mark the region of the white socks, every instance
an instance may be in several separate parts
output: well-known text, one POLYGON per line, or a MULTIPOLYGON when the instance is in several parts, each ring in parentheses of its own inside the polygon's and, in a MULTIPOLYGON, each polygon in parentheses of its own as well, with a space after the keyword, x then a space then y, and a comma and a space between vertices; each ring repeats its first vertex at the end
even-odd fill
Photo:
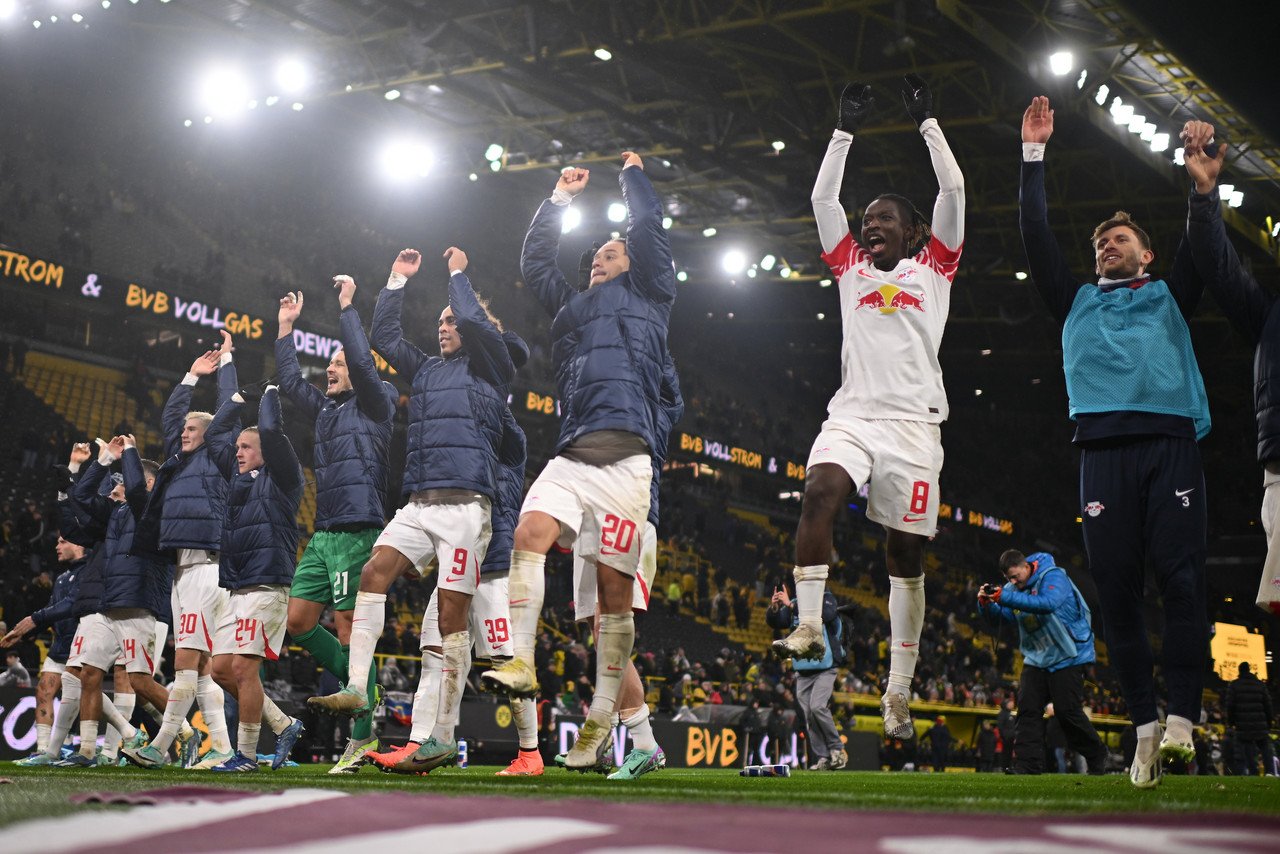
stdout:
POLYGON ((264 721, 277 736, 291 725, 294 719, 282 711, 269 696, 264 693, 263 700, 262 717, 260 723, 264 721))
POLYGON ((216 684, 211 675, 204 675, 197 678, 196 693, 196 701, 210 736, 211 749, 220 753, 229 753, 232 749, 225 717, 224 703, 225 699, 223 689, 216 684))
POLYGON ((435 727, 440 701, 440 689, 443 666, 443 654, 428 650, 422 650, 422 666, 418 689, 415 695, 412 716, 412 727, 408 740, 421 744, 430 737, 435 727))
POLYGON ((261 724, 249 724, 241 722, 238 726, 238 749, 240 753, 250 760, 256 761, 261 724))
POLYGON ((545 554, 516 550, 512 552, 508 584, 513 644, 515 655, 532 668, 534 664, 534 652, 539 618, 545 594, 545 554))
POLYGON ((925 595, 923 575, 912 578, 889 577, 890 589, 888 606, 891 632, 890 653, 890 668, 887 690, 910 696, 912 680, 919 654, 919 642, 922 630, 925 611, 925 595))
POLYGON ((432 735, 440 743, 453 743, 464 688, 471 664, 471 650, 472 644, 470 632, 466 630, 446 635, 442 640, 443 658, 443 671, 440 683, 438 712, 432 735))
POLYGON ((167 751, 179 733, 189 711, 196 699, 198 679, 198 670, 181 670, 176 673, 175 678, 164 713, 162 725, 156 735, 151 741, 151 745, 163 753, 167 751))
POLYGON ((69 672, 64 672, 61 676, 62 687, 61 698, 55 713, 53 727, 45 755, 57 757, 71 729, 72 725, 79 711, 79 704, 81 693, 81 683, 79 678, 69 672))
POLYGON ((386 595, 361 591, 357 593, 353 612, 348 673, 346 689, 367 699, 367 684, 376 646, 384 628, 386 595))
POLYGON ((1189 719, 1171 714, 1166 717, 1165 727, 1167 736, 1170 740, 1182 743, 1188 743, 1192 741, 1193 733, 1193 724, 1189 719))
POLYGON ((52 729, 52 725, 48 724, 36 724, 37 738, 37 752, 42 754, 46 753, 50 742, 50 736, 52 729))
MULTIPOLYGON (((119 747, 118 738, 131 739, 137 734, 136 728, 131 725, 128 720, 116 706, 113 700, 104 694, 102 698, 102 710, 105 721, 118 732, 114 738, 109 737, 104 748, 106 753, 110 756, 116 755, 119 747)), ((137 702, 133 693, 123 695, 117 694, 128 706, 131 714, 133 705, 137 702)))
POLYGON ((822 611, 822 601, 829 567, 825 565, 797 566, 793 569, 796 591, 796 604, 798 611, 798 620, 800 625, 808 625, 821 631, 822 625, 821 615, 822 611))
POLYGON ((643 705, 631 715, 622 719, 621 723, 625 726, 631 735, 634 747, 641 750, 652 751, 656 749, 657 745, 650 723, 650 713, 647 705, 643 705))
POLYGON ((599 621, 599 633, 597 643, 597 665, 594 696, 592 701, 589 717, 601 725, 607 726, 612 717, 621 688, 622 680, 634 643, 635 631, 633 613, 629 610, 624 614, 601 614, 599 621))
POLYGON ((96 754, 98 731, 98 721, 94 720, 86 721, 81 719, 80 726, 80 737, 81 739, 79 753, 89 759, 94 759, 96 754))
POLYGON ((1152 721, 1136 727, 1136 734, 1137 738, 1135 756, 1135 762, 1145 763, 1149 761, 1158 750, 1161 733, 1159 721, 1152 721))
POLYGON ((519 739, 519 747, 523 750, 536 750, 538 746, 537 735, 537 711, 535 701, 531 698, 518 698, 512 700, 512 711, 519 739))

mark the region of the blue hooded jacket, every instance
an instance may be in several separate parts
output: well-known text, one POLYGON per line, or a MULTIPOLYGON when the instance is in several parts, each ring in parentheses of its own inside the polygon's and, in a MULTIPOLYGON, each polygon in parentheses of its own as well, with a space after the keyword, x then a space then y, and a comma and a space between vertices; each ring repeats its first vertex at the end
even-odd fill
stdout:
POLYGON ((613 279, 581 292, 572 287, 556 264, 564 207, 546 199, 537 211, 525 239, 521 259, 522 276, 553 320, 551 332, 557 386, 563 413, 555 453, 560 453, 582 435, 608 429, 639 435, 652 454, 661 442, 657 415, 671 307, 676 296, 676 276, 660 201, 642 167, 624 167, 619 178, 629 218, 626 240, 630 269, 613 279))
POLYGON ((663 367, 661 394, 657 416, 657 444, 653 449, 653 471, 648 521, 656 528, 659 521, 659 492, 661 472, 668 452, 670 432, 683 415, 685 407, 681 392, 678 373, 670 353, 668 351, 663 367))
MULTIPOLYGON (((525 434, 508 407, 503 412, 503 436, 498 451, 499 464, 497 498, 491 506, 491 538, 481 569, 481 576, 509 572, 511 552, 514 544, 514 532, 518 522, 524 493, 527 446, 525 434)), ((507 331, 503 334, 516 371, 527 363, 529 352, 526 342, 513 332, 507 331)))
POLYGON ((296 565, 299 537, 296 519, 304 488, 303 469, 283 429, 278 388, 268 387, 260 403, 258 428, 264 465, 241 475, 236 458, 239 414, 243 404, 233 399, 220 407, 206 433, 205 441, 210 456, 229 483, 219 558, 219 586, 232 591, 263 585, 290 585, 296 565))
POLYGON ((1056 566, 1051 555, 1040 551, 1026 557, 1033 570, 1024 589, 1019 591, 1011 581, 1003 586, 999 603, 990 603, 980 606, 985 614, 1017 624, 1025 663, 1051 672, 1096 661, 1090 609, 1064 569, 1056 566))
POLYGON ((316 480, 316 509, 314 526, 317 531, 339 528, 351 530, 357 527, 380 528, 384 522, 388 474, 388 457, 397 398, 394 386, 380 379, 358 313, 352 305, 340 312, 340 338, 353 389, 331 399, 302 377, 292 335, 283 336, 274 343, 281 391, 315 424, 314 469, 316 480))
POLYGON ((47 656, 56 662, 65 664, 69 654, 78 619, 75 613, 75 604, 81 570, 88 560, 87 556, 70 563, 64 571, 55 579, 49 604, 33 613, 32 618, 38 630, 53 627, 54 639, 47 656))
POLYGON ((498 476, 498 448, 502 435, 502 418, 514 369, 505 340, 487 316, 464 273, 454 273, 449 279, 449 300, 463 344, 461 351, 448 358, 427 355, 403 337, 401 319, 405 288, 384 288, 377 299, 371 334, 372 346, 394 369, 412 383, 403 492, 407 494, 423 490, 445 488, 472 490, 495 501, 498 476))

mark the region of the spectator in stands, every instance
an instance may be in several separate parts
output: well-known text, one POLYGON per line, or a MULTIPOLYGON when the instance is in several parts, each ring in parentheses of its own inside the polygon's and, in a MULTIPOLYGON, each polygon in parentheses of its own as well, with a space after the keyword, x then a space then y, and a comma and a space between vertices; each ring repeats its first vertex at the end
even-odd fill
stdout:
POLYGON ((1238 667, 1238 678, 1229 684, 1226 696, 1227 725, 1234 731, 1235 753, 1234 774, 1252 776, 1257 773, 1257 761, 1260 754, 1263 761, 1264 773, 1275 776, 1275 756, 1269 734, 1270 729, 1274 721, 1271 700, 1265 684, 1254 675, 1248 662, 1241 662, 1238 667))
POLYGON ((30 688, 32 684, 29 672, 22 662, 18 651, 12 650, 6 654, 7 669, 0 676, 0 687, 30 688))
POLYGON ((28 426, 23 432, 20 439, 21 459, 22 468, 35 468, 38 454, 41 448, 40 436, 33 427, 28 426))
POLYGON ((995 770, 996 752, 998 741, 998 734, 993 720, 983 720, 977 736, 977 745, 978 761, 976 767, 976 772, 991 772, 995 770))
POLYGON ((28 350, 27 344, 23 338, 17 338, 12 345, 13 371, 14 376, 24 376, 25 372, 25 361, 28 350))
POLYGON ((682 594, 682 589, 678 580, 674 577, 666 589, 667 597, 668 607, 672 615, 677 615, 680 610, 682 594))

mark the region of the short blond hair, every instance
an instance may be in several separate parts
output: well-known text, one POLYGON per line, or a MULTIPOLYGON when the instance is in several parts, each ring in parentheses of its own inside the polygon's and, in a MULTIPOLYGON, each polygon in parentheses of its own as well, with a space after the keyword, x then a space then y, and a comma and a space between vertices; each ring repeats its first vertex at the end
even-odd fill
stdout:
POLYGON ((187 420, 195 419, 201 422, 206 429, 213 419, 213 414, 206 411, 189 411, 184 418, 184 425, 187 420))

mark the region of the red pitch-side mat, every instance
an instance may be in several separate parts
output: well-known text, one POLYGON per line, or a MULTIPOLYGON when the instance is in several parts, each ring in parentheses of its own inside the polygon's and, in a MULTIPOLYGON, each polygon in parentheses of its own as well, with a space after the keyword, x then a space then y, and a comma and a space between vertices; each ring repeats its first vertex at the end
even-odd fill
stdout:
POLYGON ((72 852, 271 852, 275 854, 352 854, 381 851, 499 854, 506 852, 625 852, 639 854, 695 852, 889 852, 893 854, 1008 854, 1131 854, 1150 851, 1165 854, 1249 854, 1280 851, 1280 820, 1265 817, 1179 814, 1151 816, 1046 817, 828 811, 711 804, 678 804, 454 797, 405 793, 357 794, 298 788, 280 793, 243 793, 240 798, 205 801, 189 790, 174 800, 160 791, 143 794, 153 804, 122 811, 84 813, 16 824, 0 833, 6 854, 72 852))

